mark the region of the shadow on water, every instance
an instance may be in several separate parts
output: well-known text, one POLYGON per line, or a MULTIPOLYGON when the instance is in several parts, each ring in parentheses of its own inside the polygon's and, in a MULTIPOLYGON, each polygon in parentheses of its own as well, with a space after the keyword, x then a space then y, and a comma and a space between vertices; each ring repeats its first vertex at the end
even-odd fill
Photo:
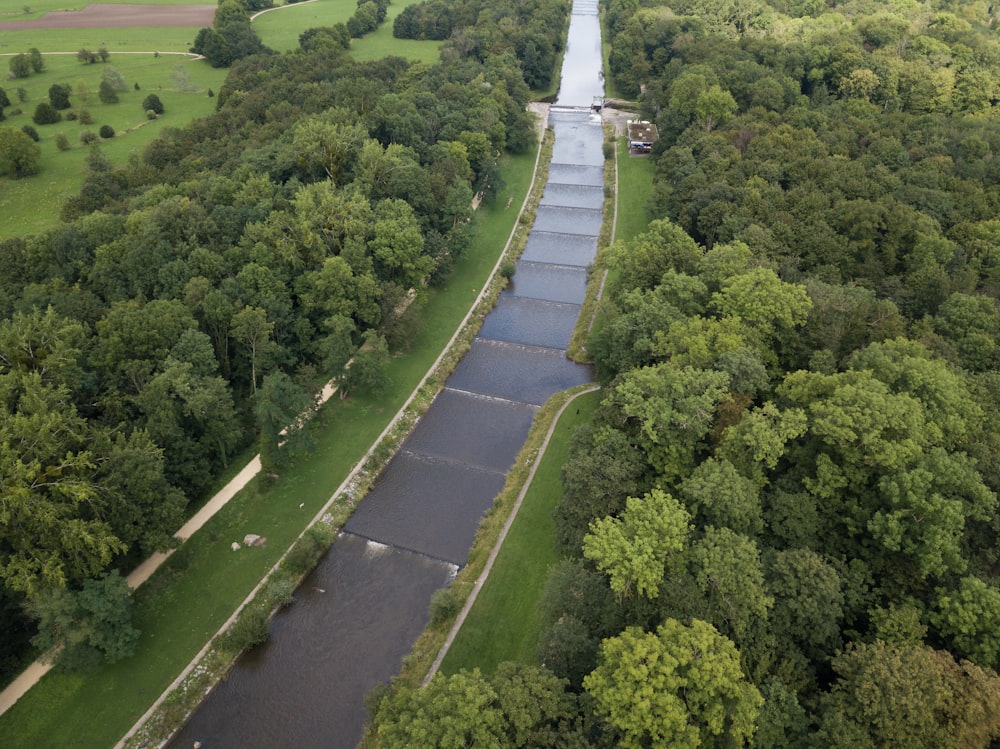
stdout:
POLYGON ((595 258, 603 197, 602 127, 588 110, 594 97, 603 94, 597 0, 578 0, 574 5, 560 91, 549 121, 556 134, 548 183, 510 289, 506 290, 434 403, 351 517, 333 547, 296 592, 296 601, 273 619, 270 642, 244 655, 169 745, 185 749, 198 740, 204 748, 313 747, 352 749, 360 741, 367 718, 363 696, 398 671, 403 658, 426 623, 430 595, 449 581, 467 558, 478 524, 495 497, 528 432, 535 410, 555 393, 592 380, 592 369, 568 361, 564 352, 584 295, 587 267, 595 258))

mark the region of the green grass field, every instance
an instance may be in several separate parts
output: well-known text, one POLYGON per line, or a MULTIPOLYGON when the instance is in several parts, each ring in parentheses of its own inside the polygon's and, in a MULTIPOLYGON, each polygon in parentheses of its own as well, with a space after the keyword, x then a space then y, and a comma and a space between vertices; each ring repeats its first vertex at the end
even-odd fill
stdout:
POLYGON ((615 240, 628 240, 645 230, 649 221, 647 206, 652 190, 655 173, 654 161, 646 156, 630 156, 627 145, 627 138, 617 138, 618 160, 618 211, 615 240))
POLYGON ((46 69, 41 73, 16 81, 2 81, 12 104, 6 111, 7 118, 0 126, 34 126, 39 135, 42 155, 39 174, 20 180, 0 179, 0 239, 37 232, 55 223, 64 200, 78 192, 85 174, 85 158, 90 148, 80 142, 80 134, 87 130, 97 133, 102 125, 111 125, 118 135, 101 143, 101 148, 114 164, 124 163, 132 152, 139 151, 165 127, 181 127, 193 119, 211 114, 215 107, 215 100, 207 95, 208 89, 219 90, 227 71, 212 68, 205 62, 182 57, 113 54, 107 64, 122 72, 128 87, 117 104, 103 104, 97 96, 103 67, 101 63, 83 65, 72 56, 45 56, 46 69), (83 125, 77 120, 39 126, 32 123, 32 115, 37 104, 48 99, 48 89, 54 83, 68 84, 73 90, 71 97, 72 110, 87 109, 93 118, 92 125, 83 125), (153 122, 147 119, 141 103, 149 93, 156 93, 165 106, 165 113, 153 122), (67 151, 59 151, 54 140, 57 133, 65 133, 72 147, 67 151), (18 101, 17 88, 24 88, 25 102, 18 101), (137 82, 141 90, 133 89, 137 82))
POLYGON ((411 353, 393 359, 391 366, 392 388, 380 398, 353 397, 343 402, 333 398, 313 425, 314 452, 286 473, 272 488, 261 488, 255 483, 243 491, 173 556, 136 595, 136 622, 144 632, 138 653, 126 661, 83 675, 49 674, 0 719, 0 745, 6 749, 37 749, 41 747, 110 747, 126 732, 229 616, 330 496, 405 400, 447 342, 485 282, 516 219, 517 208, 503 208, 509 201, 518 206, 530 184, 534 153, 506 161, 502 168, 507 187, 493 209, 480 208, 475 246, 460 260, 443 290, 433 292, 421 316, 424 329, 414 336, 411 353), (233 554, 228 545, 248 532, 262 533, 270 539, 266 547, 233 554))
POLYGON ((588 421, 601 396, 599 392, 584 394, 573 401, 560 418, 544 456, 491 572, 466 620, 443 661, 441 669, 446 674, 476 667, 490 675, 502 661, 535 662, 535 651, 541 626, 537 606, 549 567, 558 560, 554 547, 555 528, 552 512, 562 495, 561 469, 568 456, 570 437, 578 426, 588 421))
MULTIPOLYGON (((254 22, 254 29, 265 45, 278 51, 289 51, 297 48, 299 35, 309 28, 345 23, 353 14, 357 6, 355 0, 318 0, 310 3, 298 4, 260 15, 254 22)), ((361 61, 372 60, 394 55, 418 62, 436 62, 442 42, 393 39, 392 27, 395 17, 407 6, 420 0, 397 0, 389 6, 386 19, 376 31, 351 42, 351 53, 354 58, 361 61)))

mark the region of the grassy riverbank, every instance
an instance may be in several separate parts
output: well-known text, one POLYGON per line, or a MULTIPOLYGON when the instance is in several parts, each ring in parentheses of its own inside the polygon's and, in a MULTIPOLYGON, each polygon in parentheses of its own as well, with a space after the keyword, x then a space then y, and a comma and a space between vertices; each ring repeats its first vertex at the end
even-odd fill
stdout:
POLYGON ((559 420, 543 457, 491 572, 465 622, 442 663, 441 670, 447 674, 477 666, 485 673, 492 673, 501 661, 534 663, 536 646, 541 626, 537 606, 549 567, 559 559, 554 548, 555 526, 552 513, 562 494, 561 470, 568 457, 571 436, 580 425, 588 422, 601 396, 599 391, 579 396, 567 409, 559 420))
POLYGON ((324 504, 391 419, 438 356, 482 288, 517 218, 517 208, 530 183, 534 153, 508 160, 502 167, 507 187, 493 208, 480 208, 476 244, 460 261, 444 289, 434 290, 421 315, 424 327, 414 338, 411 350, 391 363, 392 388, 379 399, 357 396, 343 402, 336 399, 323 408, 310 430, 316 449, 272 486, 254 482, 179 550, 137 594, 136 621, 144 632, 138 654, 128 660, 81 675, 49 674, 0 719, 0 745, 8 749, 48 747, 111 747, 165 689, 237 607, 324 504), (254 532, 269 538, 266 548, 230 551, 230 543, 254 532))

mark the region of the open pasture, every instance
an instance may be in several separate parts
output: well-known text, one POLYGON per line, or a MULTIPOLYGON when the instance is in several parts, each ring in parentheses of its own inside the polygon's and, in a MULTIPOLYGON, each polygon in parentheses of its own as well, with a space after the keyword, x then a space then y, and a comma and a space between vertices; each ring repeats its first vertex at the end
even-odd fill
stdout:
POLYGON ((85 172, 85 158, 90 149, 80 141, 81 132, 96 132, 105 124, 115 128, 116 138, 100 141, 102 150, 113 163, 124 163, 132 152, 138 152, 165 127, 180 127, 195 118, 209 115, 215 108, 215 99, 208 96, 208 89, 219 91, 227 71, 211 68, 206 62, 178 56, 129 55, 113 53, 107 64, 121 72, 127 86, 116 104, 103 104, 97 96, 104 64, 81 64, 71 55, 45 55, 46 69, 25 79, 0 81, 12 103, 5 111, 7 118, 1 125, 15 127, 30 125, 39 133, 42 153, 39 174, 20 180, 0 179, 0 239, 36 232, 56 222, 62 203, 80 189, 85 172), (68 84, 72 89, 70 102, 79 119, 47 125, 35 125, 31 118, 38 103, 48 100, 48 89, 54 83, 68 84), (156 93, 165 107, 165 113, 155 120, 149 121, 141 105, 148 93, 156 93), (65 134, 70 144, 69 150, 60 151, 54 142, 57 133, 65 134), (92 119, 89 125, 80 122, 79 115, 82 109, 88 110, 92 119), (18 88, 24 89, 25 101, 19 101, 18 88))
MULTIPOLYGON (((298 48, 298 37, 306 29, 344 23, 352 16, 357 7, 356 0, 315 0, 260 14, 253 22, 254 29, 265 45, 277 51, 288 51, 298 48)), ((429 41, 401 40, 392 37, 393 20, 404 8, 419 0, 394 0, 389 6, 386 19, 377 30, 360 39, 352 39, 351 44, 351 54, 355 59, 364 61, 378 59, 391 55, 399 56, 413 61, 433 62, 437 60, 441 42, 429 41)))

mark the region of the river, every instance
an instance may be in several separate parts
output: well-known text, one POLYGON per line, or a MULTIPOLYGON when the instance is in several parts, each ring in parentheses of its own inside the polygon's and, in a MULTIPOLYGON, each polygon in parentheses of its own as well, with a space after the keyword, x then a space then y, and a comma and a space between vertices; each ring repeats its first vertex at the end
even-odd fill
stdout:
POLYGON ((447 584, 466 561, 481 516, 490 507, 526 437, 536 410, 554 393, 592 380, 591 368, 570 362, 564 355, 583 300, 587 270, 595 255, 603 202, 603 132, 599 117, 589 113, 593 97, 603 95, 597 3, 593 0, 575 0, 558 96, 549 118, 556 137, 548 183, 514 277, 441 392, 344 527, 334 545, 295 593, 295 602, 273 618, 269 641, 241 657, 224 682, 217 686, 169 745, 181 749, 199 742, 204 749, 277 747, 353 749, 360 740, 367 720, 364 695, 393 676, 427 621, 430 594, 447 584))

